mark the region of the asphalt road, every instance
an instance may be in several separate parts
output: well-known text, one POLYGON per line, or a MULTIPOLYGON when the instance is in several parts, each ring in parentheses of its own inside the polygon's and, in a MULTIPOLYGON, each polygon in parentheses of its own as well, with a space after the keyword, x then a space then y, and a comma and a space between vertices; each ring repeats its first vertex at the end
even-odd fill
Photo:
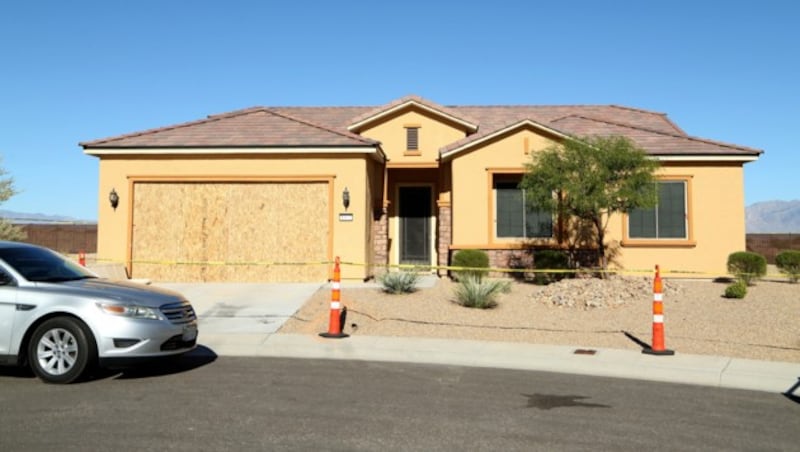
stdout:
POLYGON ((392 363, 256 358, 217 357, 203 349, 177 366, 100 375, 92 381, 70 386, 46 385, 20 371, 0 370, 0 451, 103 451, 184 450, 188 451, 327 450, 355 451, 362 450, 486 450, 490 451, 539 450, 797 450, 800 438, 800 402, 779 394, 524 371, 392 363))

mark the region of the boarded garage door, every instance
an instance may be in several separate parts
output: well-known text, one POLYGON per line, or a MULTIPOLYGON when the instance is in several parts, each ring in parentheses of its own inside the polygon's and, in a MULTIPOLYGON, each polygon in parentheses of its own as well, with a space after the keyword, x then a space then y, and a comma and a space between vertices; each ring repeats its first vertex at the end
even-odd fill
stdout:
POLYGON ((134 188, 134 205, 131 252, 133 277, 176 282, 256 282, 323 281, 328 277, 327 265, 264 265, 270 263, 322 262, 327 260, 330 226, 328 202, 329 190, 327 182, 253 182, 241 183, 175 182, 136 182, 134 188), (185 264, 175 265, 164 262, 181 262, 185 264))

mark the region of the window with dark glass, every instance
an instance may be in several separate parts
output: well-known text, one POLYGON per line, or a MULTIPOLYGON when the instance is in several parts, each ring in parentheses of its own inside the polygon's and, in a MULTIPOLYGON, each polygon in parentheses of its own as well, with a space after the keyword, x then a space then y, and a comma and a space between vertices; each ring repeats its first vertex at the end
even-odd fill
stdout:
POLYGON ((500 238, 548 238, 553 236, 553 222, 551 213, 530 207, 526 201, 525 191, 518 187, 519 181, 496 181, 494 185, 496 196, 496 235, 500 238))
POLYGON ((629 226, 629 237, 633 239, 687 239, 687 218, 686 181, 660 181, 658 185, 658 204, 652 209, 637 209, 630 212, 628 216, 629 226))
POLYGON ((419 145, 418 141, 419 137, 419 127, 407 127, 406 130, 407 146, 407 150, 419 150, 419 145))

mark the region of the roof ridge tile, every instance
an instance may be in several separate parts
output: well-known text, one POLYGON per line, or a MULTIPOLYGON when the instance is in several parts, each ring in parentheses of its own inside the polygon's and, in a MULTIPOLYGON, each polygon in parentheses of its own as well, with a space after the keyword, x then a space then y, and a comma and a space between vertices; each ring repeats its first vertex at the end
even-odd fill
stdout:
POLYGON ((378 141, 364 137, 360 135, 349 132, 342 132, 313 122, 305 119, 299 118, 293 115, 288 114, 284 112, 280 112, 273 110, 265 109, 265 111, 277 116, 316 128, 321 130, 339 135, 348 138, 360 141, 366 144, 379 144, 378 141))
POLYGON ((615 108, 638 112, 648 114, 660 116, 672 127, 677 131, 682 134, 688 136, 685 131, 681 128, 669 118, 668 114, 664 112, 659 112, 645 109, 614 104, 610 104, 609 107, 615 108))
POLYGON ((754 152, 762 153, 762 150, 720 141, 687 135, 686 134, 670 133, 617 121, 612 121, 581 115, 568 115, 570 116, 592 121, 604 123, 632 129, 639 130, 660 135, 683 139, 735 149, 754 152))
POLYGON ((157 134, 163 132, 215 122, 224 121, 222 120, 258 113, 264 113, 269 114, 312 127, 356 141, 363 143, 372 145, 379 144, 379 142, 353 133, 340 131, 282 112, 278 112, 267 107, 259 106, 255 106, 224 113, 208 115, 206 118, 141 131, 85 142, 80 142, 79 145, 84 147, 89 146, 97 146, 127 139, 157 134))
POLYGON ((452 117, 467 124, 477 128, 480 122, 452 108, 432 101, 415 94, 410 94, 394 100, 386 104, 381 105, 351 119, 350 125, 355 125, 369 120, 369 118, 377 116, 387 111, 411 102, 415 102, 424 106, 432 110, 439 111, 444 114, 452 117))
POLYGON ((79 146, 95 146, 102 143, 107 143, 140 136, 149 135, 161 132, 203 124, 218 121, 224 117, 229 117, 241 115, 244 110, 238 110, 235 112, 229 112, 224 114, 214 115, 209 115, 205 118, 191 121, 183 122, 161 127, 147 129, 139 131, 93 140, 86 142, 79 142, 79 146))

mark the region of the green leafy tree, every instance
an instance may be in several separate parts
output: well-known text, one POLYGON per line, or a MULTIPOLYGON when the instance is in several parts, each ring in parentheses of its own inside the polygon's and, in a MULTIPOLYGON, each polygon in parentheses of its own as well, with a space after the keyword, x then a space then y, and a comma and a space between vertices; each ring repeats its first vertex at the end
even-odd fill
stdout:
MULTIPOLYGON (((20 228, 12 224, 5 218, 0 218, 0 240, 22 241, 26 238, 25 232, 20 228)), ((0 167, 0 205, 18 193, 15 189, 14 186, 13 180, 4 169, 0 167)))
POLYGON ((588 136, 569 138, 532 155, 532 161, 526 165, 526 172, 520 185, 525 190, 528 202, 538 208, 567 219, 574 218, 593 226, 599 264, 603 269, 607 268, 605 239, 609 219, 613 213, 625 213, 637 208, 652 208, 657 202, 656 180, 654 174, 659 165, 631 141, 623 136, 588 136))

